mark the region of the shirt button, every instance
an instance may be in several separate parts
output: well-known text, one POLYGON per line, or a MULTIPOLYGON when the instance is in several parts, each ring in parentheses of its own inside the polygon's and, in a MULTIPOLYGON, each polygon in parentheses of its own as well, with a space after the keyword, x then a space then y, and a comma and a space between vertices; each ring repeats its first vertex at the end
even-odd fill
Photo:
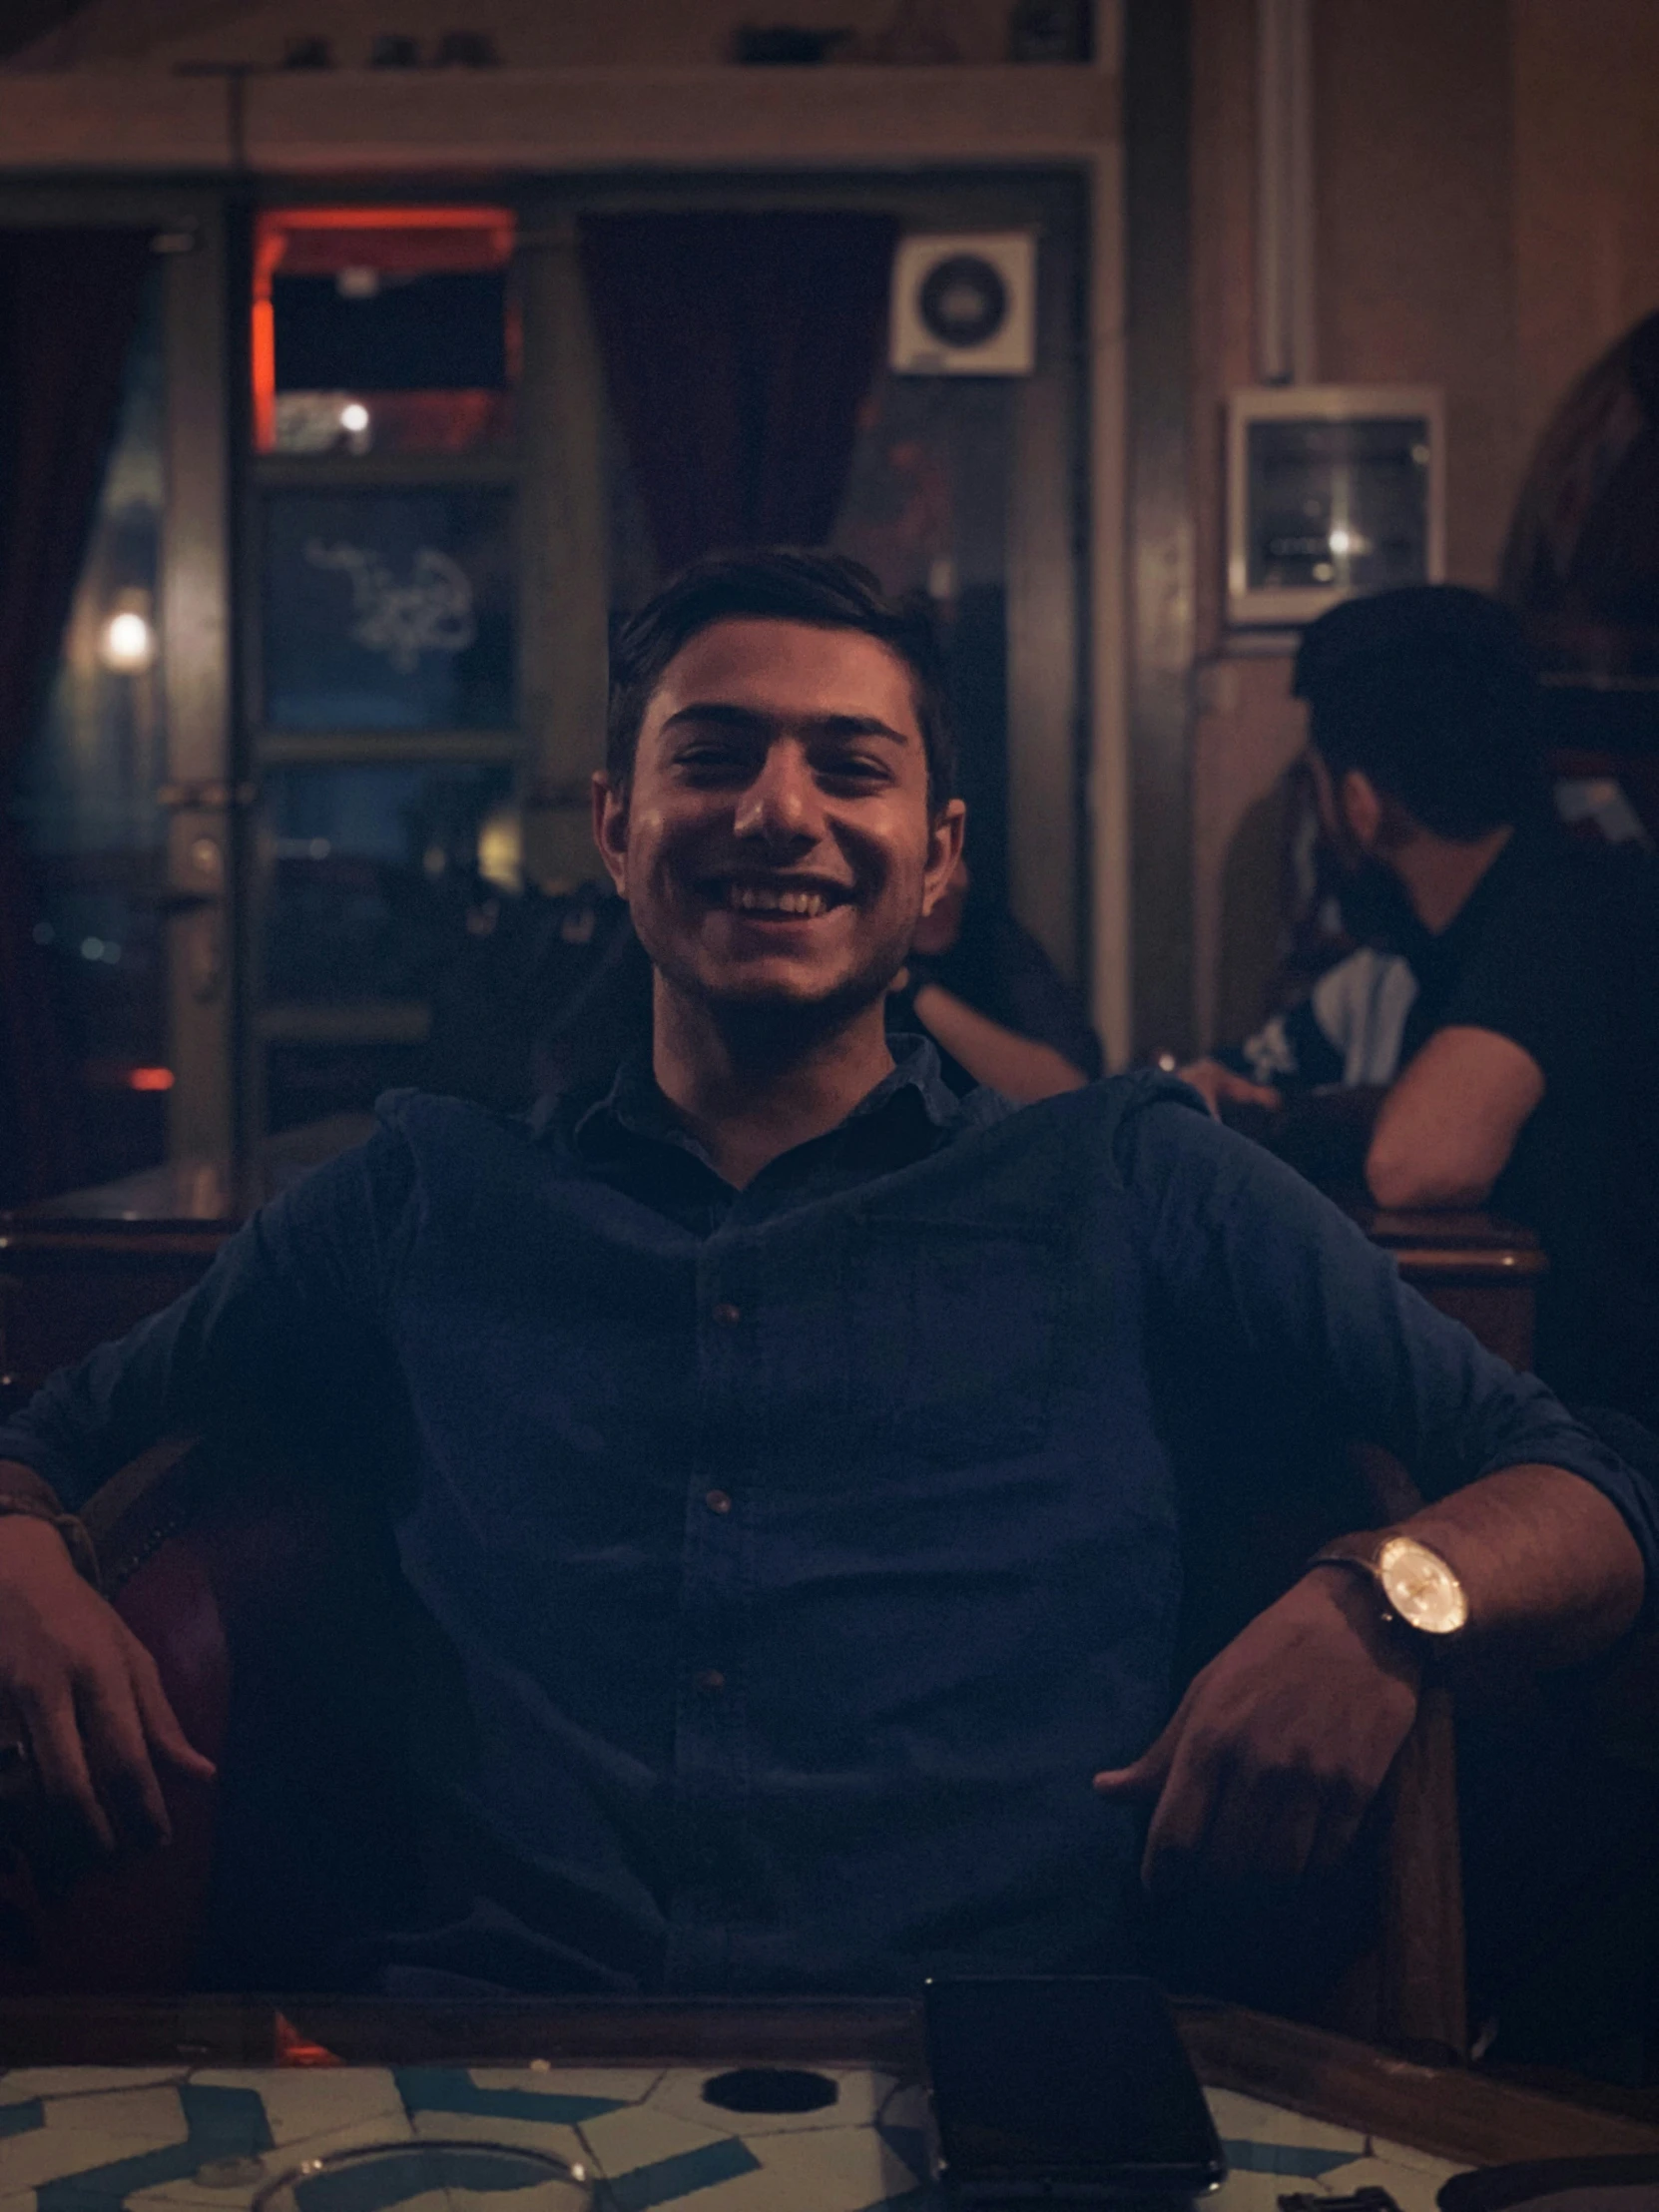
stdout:
POLYGON ((724 1515, 730 1513, 734 1502, 728 1492, 718 1488, 711 1488, 705 1495, 705 1505, 713 1514, 724 1515))
POLYGON ((702 1693, 708 1695, 717 1695, 726 1689, 726 1677, 721 1670, 714 1668, 701 1670, 694 1676, 694 1685, 702 1693))
POLYGON ((736 1305, 729 1302, 719 1302, 712 1308, 712 1317, 715 1322, 726 1327, 736 1326, 742 1319, 741 1309, 736 1305))

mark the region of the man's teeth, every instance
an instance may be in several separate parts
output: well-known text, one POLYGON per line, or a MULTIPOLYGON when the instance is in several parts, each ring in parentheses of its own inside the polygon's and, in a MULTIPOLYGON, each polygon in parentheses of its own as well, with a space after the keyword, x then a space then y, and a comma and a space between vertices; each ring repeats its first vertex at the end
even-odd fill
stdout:
POLYGON ((807 917, 820 916, 828 910, 829 902, 823 893, 810 889, 788 890, 733 883, 729 888, 729 904, 738 910, 779 912, 807 917))

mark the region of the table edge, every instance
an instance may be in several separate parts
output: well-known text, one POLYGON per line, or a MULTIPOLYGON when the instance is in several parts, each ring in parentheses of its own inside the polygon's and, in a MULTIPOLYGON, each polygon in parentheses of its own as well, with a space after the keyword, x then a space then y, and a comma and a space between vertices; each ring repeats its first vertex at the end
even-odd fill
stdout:
MULTIPOLYGON (((0 1999, 0 2066, 163 2064, 264 2067, 277 2063, 279 2019, 347 2064, 494 2063, 562 2058, 587 2064, 721 2062, 740 2058, 877 2065, 920 2073, 919 2007, 903 1999, 787 1998, 765 1999, 592 1998, 413 2005, 339 1996, 95 1998, 69 1995, 0 1999)), ((1315 2028, 1234 2006, 1189 1999, 1174 2007, 1183 2038, 1202 2080, 1461 2164, 1503 2163, 1549 2156, 1659 2153, 1659 2125, 1465 2070, 1434 2068, 1315 2028)))

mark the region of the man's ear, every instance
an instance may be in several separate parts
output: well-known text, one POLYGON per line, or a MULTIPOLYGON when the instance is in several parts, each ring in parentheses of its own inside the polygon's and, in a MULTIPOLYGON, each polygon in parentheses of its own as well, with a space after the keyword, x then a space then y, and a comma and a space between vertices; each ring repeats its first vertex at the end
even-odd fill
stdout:
POLYGON ((930 824, 928 854, 925 870, 921 912, 924 916, 932 911, 950 880, 961 854, 965 830, 966 806, 960 799, 950 800, 930 824))
POLYGON ((1344 823, 1359 847, 1368 854, 1376 848, 1384 818, 1384 802, 1377 788, 1362 770, 1351 768, 1345 772, 1337 789, 1337 799, 1344 823))
POLYGON ((626 898, 626 867, 628 817, 627 794, 615 791, 605 771, 595 771, 591 779, 592 822, 594 840, 617 892, 626 898))

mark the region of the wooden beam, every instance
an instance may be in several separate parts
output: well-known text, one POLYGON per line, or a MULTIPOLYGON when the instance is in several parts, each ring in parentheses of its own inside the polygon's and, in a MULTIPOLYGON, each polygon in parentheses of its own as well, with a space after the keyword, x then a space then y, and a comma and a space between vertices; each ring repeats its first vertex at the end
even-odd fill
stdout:
POLYGON ((1190 474, 1189 140, 1190 0, 1128 0, 1125 62, 1127 204, 1129 718, 1131 764, 1132 957, 1135 1049, 1189 1051, 1194 1044, 1190 743, 1190 687, 1194 648, 1194 529, 1190 474))
MULTIPOLYGON (((970 160, 978 164, 1087 157, 1119 133, 1116 76, 1087 67, 956 66, 947 68, 684 69, 268 72, 240 79, 246 163, 259 173, 339 175, 359 170, 449 172, 762 163, 790 168, 970 160)), ((0 145, 6 170, 224 170, 234 165, 233 88, 223 77, 87 70, 0 76, 0 145)))

